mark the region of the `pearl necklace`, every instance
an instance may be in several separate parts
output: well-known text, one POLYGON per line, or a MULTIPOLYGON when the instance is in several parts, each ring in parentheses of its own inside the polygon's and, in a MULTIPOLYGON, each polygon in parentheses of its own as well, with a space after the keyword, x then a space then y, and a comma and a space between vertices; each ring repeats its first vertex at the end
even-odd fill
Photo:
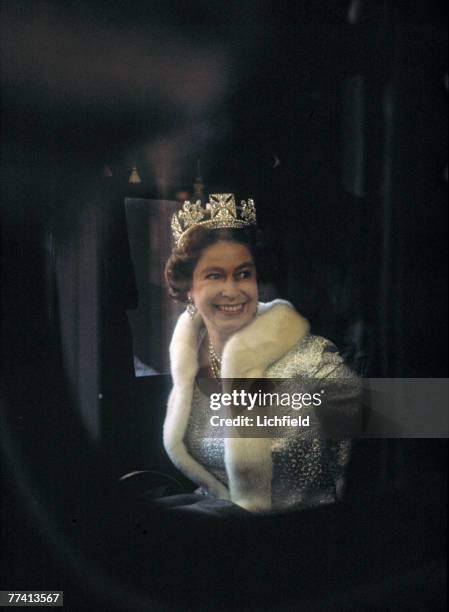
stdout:
POLYGON ((211 341, 209 337, 208 345, 209 347, 210 365, 212 373, 216 380, 221 380, 221 360, 216 353, 211 341))

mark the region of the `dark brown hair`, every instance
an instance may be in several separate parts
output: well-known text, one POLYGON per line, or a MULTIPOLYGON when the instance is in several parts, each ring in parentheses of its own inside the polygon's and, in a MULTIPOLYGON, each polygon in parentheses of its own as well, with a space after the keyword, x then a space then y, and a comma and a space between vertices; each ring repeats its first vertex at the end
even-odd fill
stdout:
POLYGON ((259 251, 262 247, 259 235, 255 227, 251 227, 239 229, 209 229, 199 226, 188 233, 181 248, 174 248, 166 264, 165 275, 170 296, 177 302, 186 303, 188 294, 192 283, 193 272, 205 248, 210 246, 221 240, 240 243, 247 247, 253 258, 257 269, 259 251))

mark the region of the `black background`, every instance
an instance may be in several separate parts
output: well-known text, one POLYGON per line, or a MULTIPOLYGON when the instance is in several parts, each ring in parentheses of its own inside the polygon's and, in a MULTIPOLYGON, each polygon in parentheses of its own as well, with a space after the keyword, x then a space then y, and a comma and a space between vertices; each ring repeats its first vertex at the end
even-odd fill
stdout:
MULTIPOLYGON (((170 563, 157 584, 141 578, 159 557, 129 535, 140 507, 128 522, 129 507, 109 513, 124 500, 108 483, 152 454, 135 447, 148 396, 155 407, 152 443, 156 449, 168 383, 162 379, 135 386, 132 378, 132 342, 125 314, 138 300, 129 254, 123 197, 171 198, 178 189, 191 189, 198 156, 208 192, 233 191, 240 197, 255 197, 261 226, 273 247, 273 281, 279 292, 311 320, 313 330, 332 339, 365 375, 397 377, 447 377, 447 152, 447 47, 446 8, 439 2, 360 2, 356 23, 348 22, 349 1, 330 3, 210 2, 4 2, 2 6, 2 133, 4 410, 3 433, 5 492, 3 508, 2 588, 65 588, 68 609, 87 609, 95 592, 95 609, 102 609, 105 596, 61 563, 72 554, 60 548, 64 533, 85 554, 103 559, 115 554, 144 591, 195 603, 195 579, 200 593, 208 593, 205 567, 232 568, 224 560, 212 562, 200 545, 204 566, 184 568, 177 524, 166 526, 174 565, 190 582, 170 589, 170 563), (358 74, 363 78, 362 117, 357 125, 364 143, 347 155, 347 83, 358 74), (358 193, 344 184, 359 156, 363 157, 358 193), (126 183, 135 162, 144 181, 137 188, 126 183), (112 179, 101 177, 105 163, 113 170, 112 179), (135 559, 129 551, 129 537, 140 552, 135 559)), ((420 440, 374 442, 361 449, 363 490, 381 494, 360 521, 359 534, 373 533, 366 576, 352 570, 325 588, 307 573, 308 595, 293 589, 293 600, 325 607, 327 594, 340 587, 361 607, 354 585, 365 585, 365 603, 392 604, 390 575, 404 598, 411 579, 427 586, 435 609, 445 598, 438 576, 442 565, 441 532, 444 516, 445 442, 420 440), (373 545, 380 533, 387 534, 380 550, 373 545), (413 534, 417 546, 407 549, 413 534)), ((355 503, 345 514, 310 517, 310 559, 333 557, 318 525, 340 524, 342 541, 359 565, 363 553, 342 529, 364 504, 355 503)), ((165 545, 155 534, 166 519, 158 517, 146 529, 160 555, 165 545)), ((306 536, 290 525, 286 531, 299 548, 306 536)), ((286 568, 296 557, 281 548, 280 557, 286 568)), ((274 588, 264 595, 277 603, 282 595, 274 588)), ((262 565, 254 584, 266 584, 262 565)), ((425 587, 409 596, 419 603, 425 587)), ((240 592, 232 582, 226 596, 240 592)), ((242 544, 238 533, 227 539, 242 544)))

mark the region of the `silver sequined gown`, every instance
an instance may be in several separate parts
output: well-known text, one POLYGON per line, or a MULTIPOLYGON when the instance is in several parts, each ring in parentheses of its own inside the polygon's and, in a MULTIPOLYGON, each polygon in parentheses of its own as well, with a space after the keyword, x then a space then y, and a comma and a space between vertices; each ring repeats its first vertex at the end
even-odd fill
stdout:
MULTIPOLYGON (((272 491, 272 511, 295 507, 304 508, 335 502, 338 492, 344 485, 345 470, 350 458, 351 443, 348 439, 336 440, 323 436, 322 424, 314 409, 302 409, 301 416, 310 415, 310 427, 303 429, 295 426, 279 428, 278 433, 271 438, 273 468, 272 491)), ((328 409, 337 411, 343 415, 357 418, 359 410, 360 382, 356 375, 346 366, 332 343, 323 338, 309 335, 267 370, 266 378, 282 379, 276 391, 292 393, 304 391, 304 386, 312 380, 325 395, 328 409)), ((228 486, 224 457, 224 429, 210 425, 211 412, 208 397, 195 385, 190 417, 184 440, 189 453, 221 482, 228 486)), ((282 408, 276 407, 276 414, 283 416, 282 408)), ((206 493, 200 488, 197 493, 206 493)))

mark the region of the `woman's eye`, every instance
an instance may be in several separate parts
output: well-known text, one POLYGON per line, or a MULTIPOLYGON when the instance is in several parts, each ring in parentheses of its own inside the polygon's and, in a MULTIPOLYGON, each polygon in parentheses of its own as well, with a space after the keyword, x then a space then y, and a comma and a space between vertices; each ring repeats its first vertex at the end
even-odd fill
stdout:
POLYGON ((220 276, 219 273, 209 273, 208 275, 207 273, 206 279, 211 280, 217 280, 219 277, 220 276))
POLYGON ((243 270, 238 273, 238 278, 246 279, 251 277, 251 271, 249 270, 243 270))

